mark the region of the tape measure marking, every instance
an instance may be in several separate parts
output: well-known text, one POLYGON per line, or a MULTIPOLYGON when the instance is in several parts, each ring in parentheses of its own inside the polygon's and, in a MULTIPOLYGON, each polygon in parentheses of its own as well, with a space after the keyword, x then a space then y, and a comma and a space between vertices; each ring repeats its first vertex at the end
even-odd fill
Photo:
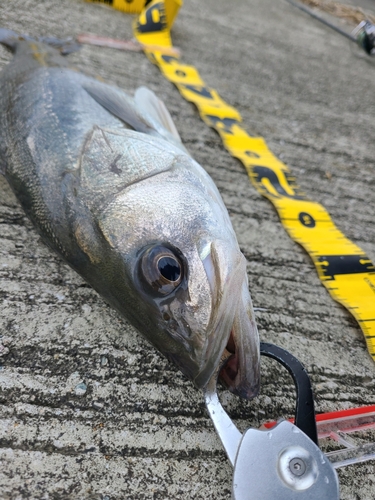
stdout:
MULTIPOLYGON (((215 90, 207 86, 194 66, 183 64, 178 57, 165 54, 147 47, 144 51, 152 63, 156 64, 167 79, 176 85, 183 97, 196 105, 203 121, 210 127, 215 129, 221 137, 224 145, 231 155, 242 162, 254 187, 272 202, 278 212, 282 223, 291 238, 303 246, 313 260, 320 279, 332 297, 350 311, 358 322, 364 334, 370 355, 375 359, 375 289, 375 266, 362 249, 351 241, 336 227, 329 214, 321 204, 309 200, 297 183, 295 178, 287 166, 272 154, 263 138, 250 136, 241 126, 242 118, 239 112, 223 100, 215 90)), ((176 0, 154 0, 146 9, 134 24, 134 34, 140 43, 155 45, 172 44, 170 36, 170 28, 181 2, 176 0), (171 19, 168 15, 166 6, 174 13, 171 19), (160 12, 156 17, 154 10, 160 12)))
POLYGON ((128 13, 141 13, 143 9, 147 4, 147 0, 85 0, 88 2, 101 4, 110 6, 118 10, 128 13))

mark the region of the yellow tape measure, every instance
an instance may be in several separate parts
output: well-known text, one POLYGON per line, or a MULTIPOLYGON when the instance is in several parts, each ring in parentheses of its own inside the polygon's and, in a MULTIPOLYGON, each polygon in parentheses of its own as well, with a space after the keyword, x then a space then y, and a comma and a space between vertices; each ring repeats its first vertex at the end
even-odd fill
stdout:
POLYGON ((144 0, 85 0, 89 2, 97 3, 110 6, 118 10, 128 13, 141 13, 144 8, 150 1, 144 0))
MULTIPOLYGON (((272 154, 263 138, 249 136, 241 126, 242 117, 237 110, 223 101, 216 91, 207 87, 194 66, 183 64, 177 56, 171 56, 149 47, 144 50, 150 60, 159 67, 164 76, 176 85, 184 98, 196 105, 204 122, 219 133, 226 148, 232 156, 238 158, 245 166, 252 183, 259 192, 273 203, 279 214, 282 224, 293 240, 302 245, 312 258, 322 282, 333 298, 349 310, 357 320, 364 334, 370 355, 375 359, 375 267, 363 250, 352 242, 336 227, 328 213, 322 205, 308 200, 297 184, 289 168, 272 154)), ((172 47, 170 29, 181 4, 182 0, 155 0, 148 5, 134 24, 134 34, 138 41, 145 45, 172 47)))

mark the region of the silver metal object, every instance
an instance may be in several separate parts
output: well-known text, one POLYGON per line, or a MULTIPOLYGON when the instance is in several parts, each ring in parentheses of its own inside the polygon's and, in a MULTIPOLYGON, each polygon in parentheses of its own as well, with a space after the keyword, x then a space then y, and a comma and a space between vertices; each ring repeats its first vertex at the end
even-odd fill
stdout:
POLYGON ((331 463, 315 443, 297 427, 288 421, 281 420, 272 429, 260 430, 251 427, 242 435, 223 408, 219 400, 216 390, 217 372, 211 379, 204 392, 206 406, 229 459, 234 469, 232 491, 232 500, 293 500, 297 499, 306 500, 339 500, 339 485, 337 475, 331 463))
POLYGON ((365 21, 360 22, 356 28, 352 32, 352 36, 354 36, 359 46, 363 48, 368 55, 373 56, 375 55, 375 25, 367 20, 363 20, 365 21))

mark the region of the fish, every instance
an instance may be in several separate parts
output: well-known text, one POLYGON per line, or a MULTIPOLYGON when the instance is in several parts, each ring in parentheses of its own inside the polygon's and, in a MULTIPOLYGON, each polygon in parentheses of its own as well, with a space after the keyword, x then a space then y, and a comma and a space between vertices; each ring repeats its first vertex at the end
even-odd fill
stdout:
POLYGON ((0 168, 26 213, 46 243, 171 362, 199 389, 204 389, 213 375, 219 370, 219 379, 233 394, 250 400, 259 392, 260 372, 259 337, 246 272, 246 260, 241 252, 226 207, 212 179, 188 152, 164 103, 147 87, 139 87, 132 96, 123 90, 70 67, 64 44, 20 35, 10 30, 0 28, 0 43, 14 54, 0 74, 0 168))

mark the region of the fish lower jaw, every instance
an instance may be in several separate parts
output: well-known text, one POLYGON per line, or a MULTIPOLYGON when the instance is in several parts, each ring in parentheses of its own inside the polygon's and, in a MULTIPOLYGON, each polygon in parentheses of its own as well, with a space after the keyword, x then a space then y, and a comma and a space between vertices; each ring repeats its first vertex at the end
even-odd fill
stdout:
POLYGON ((241 366, 239 350, 235 342, 233 332, 231 332, 227 345, 223 352, 221 359, 221 366, 218 378, 221 383, 232 393, 242 398, 250 400, 254 398, 259 393, 259 385, 257 382, 254 386, 246 380, 243 374, 245 368, 241 366))

